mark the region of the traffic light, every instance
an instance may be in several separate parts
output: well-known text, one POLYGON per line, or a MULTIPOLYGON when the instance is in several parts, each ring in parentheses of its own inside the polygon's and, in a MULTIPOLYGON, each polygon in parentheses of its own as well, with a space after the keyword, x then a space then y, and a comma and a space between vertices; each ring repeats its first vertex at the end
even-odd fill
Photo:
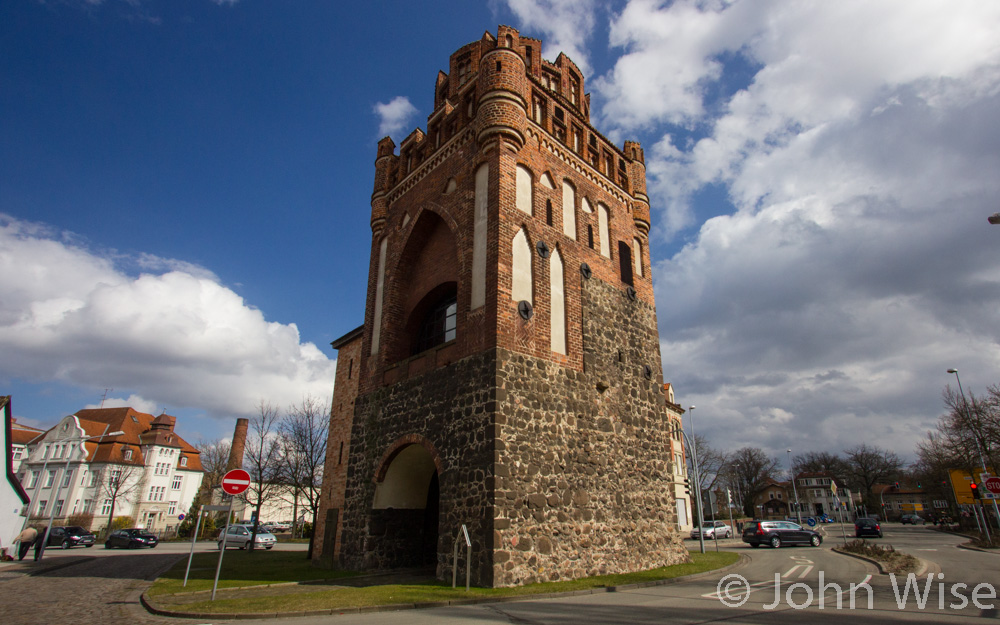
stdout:
POLYGON ((684 482, 685 492, 689 497, 691 494, 691 482, 690 477, 685 477, 684 482))
POLYGON ((918 481, 917 483, 917 487, 918 489, 922 489, 922 485, 921 482, 918 481))
POLYGON ((974 499, 980 499, 979 486, 974 482, 973 481, 970 485, 971 492, 974 499))
POLYGON ((893 483, 895 484, 894 485, 897 490, 899 490, 900 486, 898 481, 897 481, 893 483))

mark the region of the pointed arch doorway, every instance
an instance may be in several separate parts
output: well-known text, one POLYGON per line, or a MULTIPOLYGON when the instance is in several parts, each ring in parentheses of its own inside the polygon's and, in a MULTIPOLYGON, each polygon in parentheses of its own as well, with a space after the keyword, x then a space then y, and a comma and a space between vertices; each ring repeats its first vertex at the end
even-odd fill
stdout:
POLYGON ((440 510, 439 458, 431 445, 423 440, 396 445, 385 457, 376 475, 376 488, 373 502, 369 544, 370 550, 381 552, 379 559, 390 567, 437 565, 440 510))

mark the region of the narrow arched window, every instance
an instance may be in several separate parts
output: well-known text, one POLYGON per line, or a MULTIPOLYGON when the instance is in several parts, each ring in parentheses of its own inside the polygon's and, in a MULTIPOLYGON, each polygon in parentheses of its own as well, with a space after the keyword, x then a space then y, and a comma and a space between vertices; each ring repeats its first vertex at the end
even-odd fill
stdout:
POLYGON ((550 268, 550 308, 551 312, 550 325, 550 337, 551 351, 564 355, 567 353, 566 340, 565 300, 564 279, 564 270, 563 263, 559 249, 555 248, 552 253, 549 264, 550 268))
POLYGON ((564 179, 562 192, 563 202, 562 210, 563 216, 563 231, 565 235, 576 241, 576 191, 572 184, 564 179))
POLYGON ((517 209, 526 214, 532 215, 533 181, 533 177, 530 171, 524 166, 519 164, 516 168, 516 189, 515 204, 517 209))
POLYGON ((512 242, 512 274, 511 297, 514 302, 524 301, 533 302, 532 295, 532 251, 525 231, 522 227, 515 236, 512 242))

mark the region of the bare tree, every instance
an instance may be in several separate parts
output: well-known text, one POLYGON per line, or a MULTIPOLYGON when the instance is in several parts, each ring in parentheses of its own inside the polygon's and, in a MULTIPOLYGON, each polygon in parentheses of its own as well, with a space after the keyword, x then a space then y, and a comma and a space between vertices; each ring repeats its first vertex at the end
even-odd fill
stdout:
POLYGON ((769 458, 762 449, 754 447, 744 447, 728 455, 727 472, 732 485, 738 492, 737 496, 741 498, 741 507, 745 516, 754 517, 754 503, 756 496, 766 488, 770 480, 775 479, 778 474, 779 462, 773 458, 769 458))
POLYGON ((225 473, 231 447, 231 443, 218 439, 205 441, 201 439, 196 446, 200 453, 200 460, 204 474, 198 496, 195 503, 208 503, 211 497, 212 489, 219 486, 225 473))
POLYGON ((109 464, 104 466, 97 480, 97 492, 100 498, 110 501, 110 509, 106 529, 106 534, 111 532, 115 509, 119 500, 131 502, 140 491, 145 471, 143 466, 129 464, 109 464))
POLYGON ((840 481, 844 481, 849 471, 849 467, 847 463, 839 454, 827 452, 808 452, 803 454, 795 456, 792 462, 792 471, 793 475, 806 472, 825 472, 830 473, 840 481))
POLYGON ((279 419, 278 410, 271 404, 262 400, 257 407, 258 411, 257 415, 249 419, 248 435, 244 454, 244 468, 250 475, 250 485, 241 497, 254 509, 254 522, 251 540, 247 548, 253 551, 259 526, 261 509, 264 504, 277 496, 281 488, 282 450, 277 430, 279 419))
POLYGON ((727 455, 723 452, 712 447, 706 438, 696 434, 693 438, 698 458, 698 470, 701 492, 713 492, 720 483, 721 473, 727 462, 727 455))
MULTIPOLYGON (((311 516, 314 529, 320 501, 320 489, 322 482, 326 453, 329 419, 326 407, 315 397, 307 397, 302 400, 300 404, 292 406, 279 425, 283 448, 283 463, 282 480, 292 488, 293 506, 293 537, 297 526, 299 501, 307 508, 311 516)), ((311 557, 314 533, 310 538, 310 545, 306 558, 311 557)))
POLYGON ((877 503, 872 492, 874 485, 878 483, 892 481, 901 473, 904 465, 901 459, 893 452, 869 444, 861 444, 848 449, 844 452, 848 466, 848 481, 861 492, 866 505, 874 507, 877 503))

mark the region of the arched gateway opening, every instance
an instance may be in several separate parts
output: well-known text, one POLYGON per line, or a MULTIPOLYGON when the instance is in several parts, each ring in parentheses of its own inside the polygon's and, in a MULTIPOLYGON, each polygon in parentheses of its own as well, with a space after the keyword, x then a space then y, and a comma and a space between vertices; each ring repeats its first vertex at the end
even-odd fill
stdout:
POLYGON ((437 465, 431 451, 421 443, 404 444, 385 459, 377 474, 370 529, 369 550, 381 552, 384 565, 390 567, 433 565, 437 563, 437 553, 440 491, 437 465))

